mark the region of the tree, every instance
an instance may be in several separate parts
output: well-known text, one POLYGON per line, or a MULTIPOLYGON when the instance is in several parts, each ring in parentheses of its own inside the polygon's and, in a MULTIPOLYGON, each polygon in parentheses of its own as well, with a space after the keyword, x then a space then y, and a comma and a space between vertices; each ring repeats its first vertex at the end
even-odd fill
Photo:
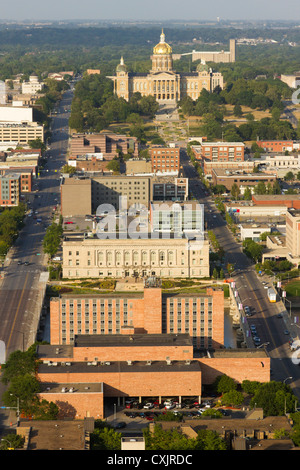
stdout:
POLYGON ((16 407, 16 397, 20 398, 19 399, 20 409, 27 413, 28 413, 35 395, 40 391, 40 385, 36 377, 30 373, 26 373, 28 374, 14 376, 10 382, 9 386, 2 396, 3 401, 6 407, 16 407))
POLYGON ((293 181, 295 177, 295 176, 292 171, 288 171, 284 177, 284 180, 287 181, 293 181))
POLYGON ((19 350, 13 352, 9 356, 5 364, 2 364, 1 373, 1 381, 7 385, 13 378, 27 374, 34 374, 36 369, 36 357, 35 353, 34 348, 29 348, 27 351, 23 352, 19 350))
POLYGON ((114 172, 115 173, 119 173, 120 171, 120 161, 116 159, 112 159, 107 165, 107 169, 114 172))
POLYGON ((231 194, 234 199, 236 200, 238 199, 240 195, 240 191, 239 187, 235 182, 232 186, 231 190, 231 194))
POLYGON ((244 195, 244 200, 251 200, 252 198, 252 192, 250 188, 251 187, 246 187, 244 191, 243 197, 244 195))
POLYGON ((213 270, 213 274, 212 275, 214 279, 217 279, 219 274, 217 269, 215 267, 213 270))
POLYGON ((232 390, 236 390, 237 386, 237 383, 230 377, 224 374, 224 375, 217 377, 217 378, 214 384, 218 393, 224 393, 232 390))
POLYGON ((1 440, 0 446, 0 450, 6 450, 22 448, 24 444, 26 438, 18 434, 9 433, 11 434, 4 435, 4 436, 1 440))
POLYGON ((99 420, 95 421, 95 427, 94 431, 91 436, 91 442, 93 450, 121 450, 121 433, 117 432, 106 423, 99 420))
POLYGON ((28 144, 30 148, 35 149, 42 149, 40 150, 45 151, 46 147, 45 145, 40 138, 36 138, 38 139, 28 141, 28 144))
POLYGON ((267 189, 265 183, 261 181, 261 182, 258 183, 254 188, 254 190, 255 194, 259 195, 263 195, 267 193, 267 189))
POLYGON ((262 408, 265 416, 281 416, 285 414, 285 412, 289 413, 294 411, 295 405, 298 401, 289 386, 281 382, 270 381, 270 382, 262 383, 256 390, 253 397, 251 401, 251 405, 262 408))
POLYGON ((62 226, 58 224, 54 223, 53 222, 51 226, 47 228, 43 242, 43 246, 44 252, 50 256, 50 257, 54 256, 60 246, 61 238, 63 231, 62 226))
POLYGON ((236 117, 241 117, 243 114, 242 108, 241 108, 240 104, 236 104, 234 107, 234 108, 233 112, 236 117))
POLYGON ((261 261, 263 249, 263 246, 255 242, 251 239, 247 239, 243 241, 243 246, 245 254, 252 259, 257 263, 257 262, 261 261))
POLYGON ((277 180, 273 183, 272 194, 274 195, 278 194, 277 195, 281 194, 281 189, 280 184, 278 180, 277 180))
POLYGON ((243 403, 244 399, 244 397, 242 393, 236 390, 231 390, 225 393, 224 393, 221 400, 222 404, 229 406, 231 405, 235 406, 240 405, 243 403))

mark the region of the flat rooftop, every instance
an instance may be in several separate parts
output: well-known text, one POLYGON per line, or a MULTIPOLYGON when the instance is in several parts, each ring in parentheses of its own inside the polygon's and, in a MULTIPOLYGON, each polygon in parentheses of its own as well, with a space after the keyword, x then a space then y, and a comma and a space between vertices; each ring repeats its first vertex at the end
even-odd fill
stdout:
POLYGON ((293 194, 291 195, 254 195, 253 194, 252 199, 255 204, 255 201, 288 201, 297 199, 298 201, 300 198, 300 194, 293 194))
POLYGON ((259 179, 264 179, 274 177, 276 177, 276 174, 258 173, 247 173, 246 171, 242 170, 235 170, 227 169, 213 168, 212 171, 217 175, 215 176, 220 176, 228 178, 239 177, 247 178, 256 180, 259 179))
POLYGON ((288 211, 290 215, 292 215, 294 217, 299 217, 300 215, 300 209, 289 209, 288 211))
MULTIPOLYGON (((65 364, 60 362, 50 363, 44 363, 40 364, 38 370, 39 374, 53 373, 54 368, 56 374, 77 373, 117 373, 121 373, 170 372, 201 372, 201 365, 196 359, 189 362, 184 360, 180 361, 171 361, 168 365, 167 361, 132 361, 130 364, 129 361, 105 361, 101 362, 97 361, 87 362, 73 362, 70 364, 65 364)), ((49 393, 61 393, 63 387, 73 388, 78 392, 84 393, 87 384, 79 384, 77 389, 75 383, 59 383, 58 375, 57 380, 54 385, 54 389, 48 389, 49 393)), ((101 383, 99 383, 86 391, 102 393, 100 387, 101 383)), ((47 392, 47 386, 43 391, 43 392, 47 392)))
POLYGON ((184 334, 137 334, 131 335, 127 334, 101 335, 81 335, 75 336, 75 347, 125 347, 164 346, 192 346, 192 341, 190 335, 182 333, 184 334))
POLYGON ((63 383, 51 382, 41 382, 40 387, 40 393, 62 393, 66 394, 71 393, 103 393, 103 382, 95 383, 67 383, 61 382, 63 383))

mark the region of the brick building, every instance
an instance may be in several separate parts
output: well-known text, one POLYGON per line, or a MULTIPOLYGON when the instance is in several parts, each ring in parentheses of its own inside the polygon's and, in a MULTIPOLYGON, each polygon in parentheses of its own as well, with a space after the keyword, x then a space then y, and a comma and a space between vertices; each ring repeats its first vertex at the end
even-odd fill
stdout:
MULTIPOLYGON (((51 317, 51 344, 72 344, 76 335, 85 334, 113 335, 120 334, 175 334, 188 333, 192 340, 195 348, 211 347, 216 348, 224 344, 224 295, 222 290, 215 290, 208 288, 205 292, 192 294, 163 294, 161 288, 145 288, 142 293, 111 294, 88 296, 64 294, 57 298, 52 298, 50 303, 51 317)), ((101 358, 109 358, 111 352, 106 348, 106 353, 101 351, 101 358)), ((156 359, 156 352, 151 355, 156 359)))
POLYGON ((212 183, 215 185, 223 185, 229 192, 235 183, 240 189, 242 194, 246 187, 254 188, 257 184, 261 182, 267 185, 269 183, 273 184, 277 180, 276 175, 272 174, 260 173, 246 173, 242 171, 238 170, 230 170, 212 169, 212 183))
POLYGON ((211 384, 219 375, 226 374, 240 383, 244 380, 265 382, 270 380, 270 359, 264 349, 211 349, 194 356, 191 338, 187 334, 165 335, 147 334, 137 335, 126 334, 122 335, 85 335, 76 337, 73 345, 66 346, 58 345, 37 345, 37 354, 40 361, 37 373, 41 388, 40 397, 57 404, 60 409, 61 417, 79 419, 86 417, 105 418, 105 399, 113 398, 118 405, 125 405, 125 398, 137 397, 140 401, 155 397, 161 402, 170 397, 176 397, 180 403, 183 398, 192 398, 201 401, 203 384, 211 384))
POLYGON ((271 208, 276 206, 280 206, 288 208, 300 209, 300 197, 299 193, 294 195, 252 195, 252 201, 256 206, 260 205, 265 206, 270 206, 271 208))
POLYGON ((70 140, 70 146, 69 157, 70 159, 87 154, 101 154, 105 160, 110 160, 119 155, 119 151, 125 154, 131 153, 133 157, 138 157, 138 143, 136 137, 129 137, 125 135, 101 133, 97 134, 73 134, 70 140))
POLYGON ((240 142, 204 142, 198 146, 191 146, 192 151, 194 152, 195 158, 215 162, 239 162, 244 161, 244 151, 245 147, 244 143, 240 142))
POLYGON ((266 151, 271 152, 279 152, 279 153, 287 151, 293 151, 294 149, 294 141, 292 140, 265 140, 261 141, 259 140, 255 142, 258 146, 266 151))
POLYGON ((249 173, 253 172, 254 167, 256 166, 256 162, 251 160, 237 161, 216 161, 218 162, 207 160, 202 160, 202 168, 205 175, 208 179, 211 178, 214 169, 218 170, 227 171, 239 171, 249 173))
POLYGON ((11 175, 20 175, 20 191, 21 193, 26 192, 31 192, 32 190, 33 177, 33 173, 32 169, 28 168, 21 169, 17 168, 10 169, 6 170, 2 170, 0 166, 0 175, 8 176, 11 175))
POLYGON ((0 175, 0 206, 5 207, 11 207, 19 205, 20 197, 20 174, 11 174, 7 175, 0 175))
POLYGON ((180 147, 174 147, 152 146, 149 150, 152 166, 152 171, 155 172, 157 171, 162 172, 176 171, 179 172, 180 166, 180 147))

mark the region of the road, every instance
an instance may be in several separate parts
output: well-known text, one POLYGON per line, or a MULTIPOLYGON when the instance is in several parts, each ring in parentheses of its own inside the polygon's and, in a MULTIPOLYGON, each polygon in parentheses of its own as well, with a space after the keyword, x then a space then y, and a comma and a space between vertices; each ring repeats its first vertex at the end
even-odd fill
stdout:
POLYGON ((292 388, 295 395, 300 399, 300 368, 293 360, 288 341, 293 337, 297 336, 296 327, 292 323, 281 301, 270 303, 267 297, 266 285, 271 285, 271 280, 262 278, 256 273, 254 265, 243 252, 241 244, 237 242, 222 216, 216 208, 212 197, 206 195, 205 187, 201 184, 196 171, 186 155, 182 159, 185 172, 189 179, 190 190, 199 202, 204 204, 206 226, 207 230, 213 230, 220 244, 225 252, 225 268, 228 263, 233 263, 235 267, 232 277, 243 306, 248 305, 256 312, 252 317, 244 317, 243 328, 251 344, 250 325, 255 325, 262 344, 266 344, 266 349, 271 359, 272 379, 278 381, 286 381, 292 388), (290 334, 284 334, 287 329, 290 334), (277 316, 282 313, 282 318, 277 316))
MULTIPOLYGON (((32 210, 37 213, 30 217, 26 216, 25 225, 20 234, 5 263, 3 270, 4 275, 0 285, 0 340, 4 342, 6 350, 6 359, 14 350, 25 350, 35 342, 44 296, 47 277, 47 260, 43 253, 42 244, 47 226, 51 224, 53 217, 53 209, 60 198, 60 178, 59 169, 63 166, 68 146, 68 123, 69 113, 64 110, 69 110, 73 95, 72 91, 68 89, 59 105, 58 114, 54 114, 52 124, 53 136, 47 152, 48 157, 45 169, 35 183, 36 191, 29 195, 32 210), (38 223, 38 218, 42 218, 42 223, 38 223)), ((0 426, 9 419, 8 414, 1 410, 0 415, 0 426)), ((0 383, 0 402, 4 389, 3 384, 0 383)))

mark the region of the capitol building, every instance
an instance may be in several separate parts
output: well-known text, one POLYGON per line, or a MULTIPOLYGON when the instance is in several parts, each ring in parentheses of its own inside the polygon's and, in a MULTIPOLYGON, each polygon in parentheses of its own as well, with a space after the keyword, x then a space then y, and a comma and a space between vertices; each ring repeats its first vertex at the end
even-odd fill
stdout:
POLYGON ((152 67, 149 73, 129 73, 122 56, 120 63, 117 67, 115 76, 108 77, 114 81, 114 93, 128 101, 134 93, 139 92, 143 96, 153 95, 159 104, 175 104, 184 98, 188 96, 194 100, 198 98, 203 88, 211 92, 218 86, 223 88, 223 77, 221 73, 213 72, 202 59, 195 72, 177 73, 173 69, 173 59, 171 46, 165 42, 165 36, 162 30, 160 41, 153 49, 153 53, 151 57, 152 63, 152 67))

